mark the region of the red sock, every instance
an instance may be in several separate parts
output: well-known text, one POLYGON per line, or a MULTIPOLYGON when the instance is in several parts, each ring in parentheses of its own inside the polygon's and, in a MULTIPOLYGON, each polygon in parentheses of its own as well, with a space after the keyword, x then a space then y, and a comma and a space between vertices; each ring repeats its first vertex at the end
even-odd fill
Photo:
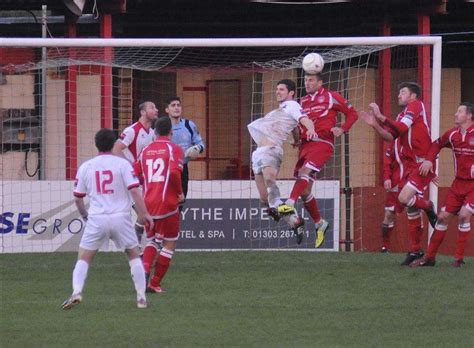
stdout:
POLYGON ((385 224, 382 224, 382 243, 383 248, 388 249, 390 249, 390 239, 394 228, 394 224, 389 225, 385 224))
POLYGON ((171 260, 173 253, 173 251, 163 248, 160 253, 158 257, 157 262, 155 269, 154 275, 151 281, 151 285, 156 287, 161 285, 161 282, 168 270, 171 260))
POLYGON ((421 215, 418 213, 417 215, 409 217, 408 220, 408 236, 410 248, 410 252, 419 252, 421 249, 421 238, 423 233, 421 221, 421 215))
POLYGON ((467 243, 470 233, 470 231, 460 231, 459 229, 458 233, 458 237, 456 245, 455 255, 455 259, 458 260, 463 259, 464 255, 465 247, 467 243))
POLYGON ((408 204, 409 204, 412 203, 412 204, 413 205, 408 205, 414 208, 425 210, 425 211, 431 209, 432 206, 430 201, 418 195, 415 195, 412 199, 408 204), (414 202, 413 203, 412 202, 414 198, 414 202))
POLYGON ((314 222, 317 223, 321 220, 321 216, 318 208, 316 198, 312 195, 310 195, 304 203, 305 208, 309 213, 314 222))
POLYGON ((300 197, 302 192, 305 190, 308 185, 309 181, 309 177, 305 176, 304 176, 297 178, 290 195, 290 199, 291 199, 295 202, 297 202, 298 198, 300 197))
POLYGON ((427 259, 435 259, 437 252, 446 235, 446 231, 441 231, 437 229, 435 229, 430 239, 428 249, 426 256, 427 259))
POLYGON ((155 258, 157 251, 157 247, 154 243, 150 242, 146 246, 143 252, 143 264, 145 271, 145 273, 150 273, 151 267, 155 258))

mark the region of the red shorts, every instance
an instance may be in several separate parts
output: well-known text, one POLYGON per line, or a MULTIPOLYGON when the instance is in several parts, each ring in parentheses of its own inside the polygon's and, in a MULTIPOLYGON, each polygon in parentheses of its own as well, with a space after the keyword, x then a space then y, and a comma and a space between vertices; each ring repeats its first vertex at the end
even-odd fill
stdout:
POLYGON ((399 195, 399 191, 396 192, 392 191, 388 191, 387 193, 386 191, 385 204, 385 210, 393 211, 394 212, 398 214, 402 212, 404 208, 399 201, 398 197, 399 195))
POLYGON ((298 178, 298 171, 303 167, 307 167, 315 172, 311 175, 315 179, 316 173, 321 170, 325 164, 333 154, 333 147, 329 144, 324 142, 318 141, 314 141, 310 142, 306 142, 300 147, 299 156, 298 160, 295 166, 294 172, 294 176, 298 178))
POLYGON ((408 175, 406 184, 416 190, 418 194, 423 194, 423 193, 426 189, 431 181, 435 178, 436 175, 432 172, 428 173, 426 176, 422 176, 419 172, 419 166, 418 166, 411 169, 409 174, 408 175))
POLYGON ((453 182, 448 192, 446 199, 445 204, 441 209, 452 214, 457 214, 461 209, 464 206, 473 213, 474 211, 474 180, 457 179, 457 177, 453 182))
POLYGON ((147 229, 146 234, 147 232, 147 238, 150 239, 154 237, 161 239, 170 241, 174 241, 178 239, 179 234, 180 230, 180 213, 178 212, 170 216, 162 219, 154 219, 154 226, 152 230, 147 229))

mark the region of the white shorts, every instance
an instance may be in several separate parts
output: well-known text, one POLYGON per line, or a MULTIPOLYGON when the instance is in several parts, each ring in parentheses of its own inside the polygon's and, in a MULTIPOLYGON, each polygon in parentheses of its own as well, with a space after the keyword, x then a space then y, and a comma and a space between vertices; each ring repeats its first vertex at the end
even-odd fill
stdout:
POLYGON ((252 153, 252 167, 254 174, 261 174, 264 167, 270 166, 278 170, 280 169, 281 164, 283 156, 283 149, 278 146, 265 146, 259 147, 252 153))
POLYGON ((118 214, 98 215, 92 215, 88 217, 84 232, 79 245, 81 248, 89 250, 99 250, 105 241, 112 240, 117 248, 122 249, 131 249, 138 246, 138 241, 134 229, 130 213, 116 213, 118 214))

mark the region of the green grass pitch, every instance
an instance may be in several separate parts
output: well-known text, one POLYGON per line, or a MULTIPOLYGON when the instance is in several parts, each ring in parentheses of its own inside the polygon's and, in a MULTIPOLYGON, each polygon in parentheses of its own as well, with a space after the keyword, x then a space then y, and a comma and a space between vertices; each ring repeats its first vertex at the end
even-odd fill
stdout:
POLYGON ((135 296, 125 256, 119 253, 99 253, 89 272, 83 303, 68 311, 60 310, 60 304, 71 293, 71 276, 76 256, 72 253, 26 254, 0 254, 1 282, 1 317, 0 327, 1 347, 90 347, 94 346, 175 347, 215 346, 322 347, 347 346, 374 347, 404 347, 429 346, 474 347, 474 258, 466 258, 465 268, 455 269, 450 266, 451 258, 439 257, 437 267, 419 269, 401 268, 399 264, 405 256, 400 254, 280 252, 233 252, 189 253, 177 252, 163 285, 166 294, 149 294, 149 308, 145 310, 136 309, 135 296))

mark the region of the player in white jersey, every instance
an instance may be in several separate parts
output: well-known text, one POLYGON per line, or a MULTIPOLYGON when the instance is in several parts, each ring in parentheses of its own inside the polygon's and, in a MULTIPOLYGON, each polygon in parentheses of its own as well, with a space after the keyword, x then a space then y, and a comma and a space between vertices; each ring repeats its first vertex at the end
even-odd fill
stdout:
MULTIPOLYGON (((158 117, 158 110, 153 102, 148 101, 139 104, 140 117, 137 122, 126 128, 115 143, 112 152, 116 155, 128 160, 133 164, 137 159, 143 148, 150 144, 154 141, 155 137, 153 129, 151 129, 153 123, 158 117)), ((144 230, 143 221, 137 219, 134 229, 140 244, 144 230)))
POLYGON ((95 142, 99 151, 99 155, 81 165, 77 172, 74 193, 76 206, 86 225, 79 245, 78 258, 73 273, 73 293, 62 305, 62 309, 69 309, 82 301, 82 292, 87 275, 89 266, 100 247, 111 238, 118 248, 124 248, 128 256, 131 274, 137 294, 137 308, 147 308, 145 293, 146 287, 145 273, 140 257, 137 238, 134 232, 131 216, 132 199, 133 197, 138 216, 153 227, 153 220, 147 212, 139 186, 139 180, 134 176, 132 166, 128 161, 112 155, 111 151, 116 139, 115 133, 110 129, 102 129, 95 135, 95 142), (89 198, 90 208, 86 210, 84 200, 86 194, 89 198))
MULTIPOLYGON (((268 214, 278 221, 280 218, 277 207, 283 203, 280 198, 280 192, 276 182, 283 156, 283 143, 287 140, 288 136, 292 131, 300 122, 307 130, 307 137, 313 139, 316 135, 313 124, 306 115, 302 113, 301 107, 297 102, 293 100, 296 90, 296 84, 291 80, 285 79, 277 82, 276 93, 276 98, 279 103, 279 107, 265 115, 264 117, 256 120, 249 124, 248 127, 250 134, 257 145, 257 149, 252 154, 252 168, 255 175, 255 179, 261 201, 268 206, 268 214)), ((287 221, 294 230, 297 235, 298 244, 302 241, 302 231, 298 228, 303 226, 303 220, 299 218, 295 219, 291 219, 289 215, 287 221)), ((294 210, 288 213, 294 214, 294 210)))
POLYGON ((137 122, 124 129, 120 137, 116 142, 112 151, 116 155, 128 159, 132 164, 136 161, 143 148, 154 141, 154 132, 151 128, 153 123, 158 117, 158 110, 153 102, 149 101, 139 104, 140 117, 137 122))

